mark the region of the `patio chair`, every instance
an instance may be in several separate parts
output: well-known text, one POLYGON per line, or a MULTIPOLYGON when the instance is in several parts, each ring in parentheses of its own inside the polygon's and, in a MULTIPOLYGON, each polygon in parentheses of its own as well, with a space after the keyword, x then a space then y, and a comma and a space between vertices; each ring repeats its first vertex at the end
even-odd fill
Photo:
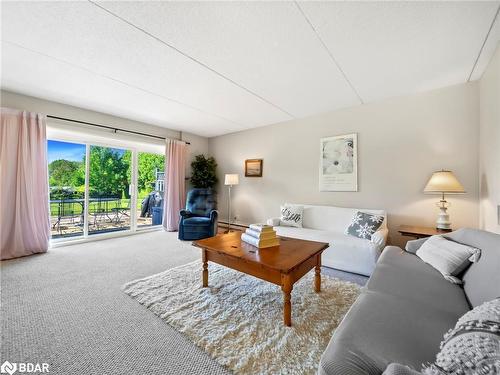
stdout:
POLYGON ((131 199, 129 199, 127 204, 122 206, 122 201, 121 199, 117 201, 117 203, 116 207, 112 208, 111 211, 114 215, 112 221, 116 222, 114 223, 118 225, 121 221, 122 217, 128 217, 130 218, 129 212, 130 212, 131 203, 131 199))
POLYGON ((93 217, 93 225, 96 229, 94 230, 100 230, 100 223, 104 217, 104 221, 108 215, 107 209, 107 202, 103 201, 102 196, 97 198, 91 198, 89 201, 89 212, 93 217))
POLYGON ((75 202, 73 199, 63 200, 58 203, 58 216, 56 222, 52 225, 53 229, 56 229, 58 233, 62 236, 64 235, 63 231, 65 230, 68 231, 70 225, 74 227, 83 225, 81 221, 81 214, 77 213, 75 206, 75 202), (75 219, 79 218, 79 222, 75 224, 75 219), (67 225, 61 225, 65 223, 67 225))

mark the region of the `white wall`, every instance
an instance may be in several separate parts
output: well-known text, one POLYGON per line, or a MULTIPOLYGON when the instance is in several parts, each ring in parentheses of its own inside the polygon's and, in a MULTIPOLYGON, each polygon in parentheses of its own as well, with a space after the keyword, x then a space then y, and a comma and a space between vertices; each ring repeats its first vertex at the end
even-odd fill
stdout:
POLYGON ((490 231, 500 233, 500 43, 493 58, 489 64, 480 81, 480 146, 479 150, 480 158, 480 228, 490 231))
MULTIPOLYGON (((217 159, 220 182, 225 173, 240 173, 240 185, 233 189, 233 210, 238 222, 243 224, 262 221, 269 217, 279 215, 279 205, 284 202, 333 205, 348 207, 379 208, 388 210, 391 243, 401 244, 408 239, 397 235, 397 227, 401 224, 433 226, 437 212, 435 203, 440 197, 421 193, 432 172, 443 168, 452 170, 465 187, 467 195, 449 197, 452 206, 449 210, 454 227, 477 227, 479 214, 478 203, 478 149, 479 123, 478 83, 469 83, 412 96, 398 98, 372 104, 359 106, 320 115, 217 137, 209 138, 209 153, 217 159), (319 138, 354 132, 358 133, 359 151, 358 158, 359 192, 320 192, 318 183, 319 173, 319 138), (263 178, 244 178, 244 159, 259 158, 264 159, 263 178)), ((226 215, 227 189, 219 182, 219 206, 224 221, 226 215)))
MULTIPOLYGON (((190 176, 191 172, 190 163, 194 156, 201 153, 208 154, 208 139, 203 137, 188 133, 184 133, 148 124, 84 109, 24 95, 2 90, 0 100, 2 106, 17 109, 43 113, 49 115, 63 117, 115 127, 127 130, 131 130, 159 136, 177 139, 181 138, 186 141, 192 143, 188 146, 189 154, 188 163, 186 166, 186 176, 190 176)), ((74 123, 64 122, 63 125, 60 121, 48 119, 48 124, 54 124, 62 125, 67 129, 73 129, 94 134, 104 134, 111 139, 128 140, 130 141, 139 140, 143 143, 148 141, 152 144, 163 144, 163 142, 152 138, 133 135, 127 135, 122 133, 114 134, 110 131, 104 130, 96 130, 96 128, 74 123)))

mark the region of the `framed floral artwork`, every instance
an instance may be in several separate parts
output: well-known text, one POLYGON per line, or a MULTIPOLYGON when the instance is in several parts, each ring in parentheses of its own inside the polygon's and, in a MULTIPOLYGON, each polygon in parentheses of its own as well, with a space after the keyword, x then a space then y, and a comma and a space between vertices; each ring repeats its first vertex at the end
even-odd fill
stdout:
POLYGON ((349 134, 323 138, 320 141, 320 169, 319 173, 320 177, 320 191, 358 191, 357 176, 357 133, 349 134))

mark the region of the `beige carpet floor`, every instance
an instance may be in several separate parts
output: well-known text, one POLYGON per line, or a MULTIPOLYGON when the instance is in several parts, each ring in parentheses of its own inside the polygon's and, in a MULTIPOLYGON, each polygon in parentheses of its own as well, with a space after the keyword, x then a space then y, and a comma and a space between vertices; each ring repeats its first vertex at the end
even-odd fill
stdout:
POLYGON ((191 340, 219 363, 237 374, 315 374, 321 356, 335 329, 359 294, 360 285, 329 277, 322 277, 322 292, 317 294, 313 290, 314 272, 308 273, 295 285, 292 294, 292 327, 285 327, 282 320, 283 298, 281 289, 275 285, 209 262, 209 288, 201 288, 201 263, 196 261, 146 278, 127 283, 124 287, 125 292, 191 340))
MULTIPOLYGON (((122 292, 122 287, 126 282, 145 277, 200 259, 200 250, 177 240, 177 234, 160 231, 120 238, 56 248, 45 254, 0 262, 1 303, 0 308, 1 334, 0 363, 6 360, 13 362, 49 362, 51 374, 135 374, 194 375, 229 374, 228 370, 219 364, 184 335, 122 292)), ((331 273, 363 284, 367 278, 325 269, 323 273, 331 273)))
POLYGON ((155 374, 178 375, 217 375, 230 373, 184 336, 122 292, 123 283, 172 268, 200 258, 200 250, 177 240, 177 234, 161 231, 52 249, 48 253, 1 262, 0 270, 1 286, 1 363, 6 360, 13 362, 46 362, 50 364, 50 374, 73 375, 81 374, 112 375, 148 375, 155 374))

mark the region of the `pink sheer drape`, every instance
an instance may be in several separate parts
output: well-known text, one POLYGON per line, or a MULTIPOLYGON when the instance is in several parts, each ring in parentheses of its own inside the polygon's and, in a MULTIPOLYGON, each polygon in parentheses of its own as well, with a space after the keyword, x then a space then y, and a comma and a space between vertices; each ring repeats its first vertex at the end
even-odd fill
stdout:
POLYGON ((185 206, 185 169, 187 146, 183 141, 167 140, 165 165, 166 171, 164 184, 165 188, 163 226, 168 231, 178 231, 180 218, 179 212, 185 206))
POLYGON ((50 237, 50 226, 48 196, 47 147, 45 115, 23 111, 1 108, 0 133, 0 252, 2 260, 14 258, 47 251, 50 237))

